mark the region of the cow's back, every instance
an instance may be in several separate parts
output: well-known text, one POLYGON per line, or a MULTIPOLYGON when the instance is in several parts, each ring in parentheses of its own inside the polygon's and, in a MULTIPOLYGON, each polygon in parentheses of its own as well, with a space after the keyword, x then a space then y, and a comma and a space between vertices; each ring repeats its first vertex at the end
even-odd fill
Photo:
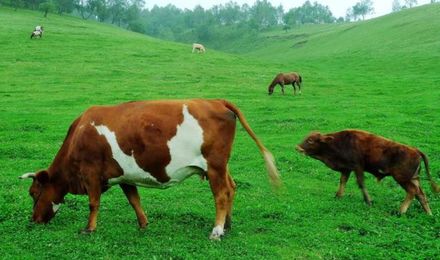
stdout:
MULTIPOLYGON (((80 164, 82 168, 87 168, 100 173, 105 180, 117 178, 132 173, 145 179, 145 173, 149 174, 153 183, 166 183, 172 181, 174 173, 177 179, 186 174, 186 170, 196 168, 202 172, 207 170, 207 161, 217 158, 223 162, 228 159, 235 131, 235 115, 224 106, 221 100, 175 100, 171 101, 150 101, 130 102, 115 106, 98 106, 90 108, 78 119, 70 141, 70 160, 66 163, 80 164)), ((149 186, 148 182, 145 186, 149 186)))

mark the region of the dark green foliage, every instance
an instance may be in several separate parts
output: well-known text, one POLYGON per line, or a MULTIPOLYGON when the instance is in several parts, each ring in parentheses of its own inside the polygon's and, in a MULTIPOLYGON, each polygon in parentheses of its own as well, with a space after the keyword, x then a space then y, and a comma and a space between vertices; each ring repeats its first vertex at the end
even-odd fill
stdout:
POLYGON ((347 16, 346 16, 348 20, 358 20, 361 16, 363 21, 364 20, 366 15, 371 14, 374 12, 373 3, 371 0, 361 0, 361 1, 357 3, 347 11, 347 16))
POLYGON ((39 5, 39 9, 44 13, 44 17, 48 17, 47 16, 49 12, 53 12, 56 8, 56 4, 51 0, 46 0, 45 2, 41 2, 39 5))
POLYGON ((328 6, 324 6, 316 2, 312 5, 310 1, 306 1, 301 7, 291 9, 285 14, 283 18, 285 24, 293 25, 308 24, 316 24, 329 23, 333 23, 336 19, 332 14, 328 6))

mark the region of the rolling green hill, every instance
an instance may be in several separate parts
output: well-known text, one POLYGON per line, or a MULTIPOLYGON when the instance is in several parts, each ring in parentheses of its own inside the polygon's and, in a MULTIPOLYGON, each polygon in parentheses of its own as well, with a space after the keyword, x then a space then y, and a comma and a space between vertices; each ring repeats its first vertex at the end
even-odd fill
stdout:
POLYGON ((378 184, 368 173, 366 183, 374 204, 367 208, 353 178, 349 182, 345 197, 336 201, 334 197, 340 176, 316 161, 296 153, 293 148, 312 129, 326 132, 349 128, 361 128, 419 148, 429 156, 432 170, 436 174, 440 168, 440 78, 439 74, 440 40, 440 4, 411 9, 365 22, 336 25, 305 26, 286 33, 281 31, 266 33, 259 41, 226 43, 224 48, 243 54, 227 54, 209 49, 205 55, 191 54, 191 46, 157 40, 111 26, 82 20, 73 17, 52 15, 43 20, 41 13, 0 7, 0 169, 3 177, 0 185, 0 256, 4 258, 122 258, 171 258, 176 259, 209 258, 438 258, 440 250, 440 199, 430 192, 423 172, 422 183, 435 216, 426 216, 418 202, 414 201, 407 214, 402 217, 395 213, 406 193, 389 177, 378 184), (70 123, 89 106, 99 104, 113 104, 133 100, 200 97, 229 99, 240 107, 253 129, 275 156, 284 182, 284 189, 275 195, 269 187, 262 160, 255 145, 239 125, 229 166, 237 185, 232 231, 219 243, 207 240, 216 215, 209 184, 193 177, 181 185, 168 190, 140 189, 143 206, 148 213, 150 224, 146 231, 138 231, 134 213, 119 187, 114 187, 102 196, 97 233, 87 236, 76 233, 87 224, 88 202, 87 197, 69 195, 55 218, 47 226, 28 223, 32 213, 32 201, 28 194, 29 181, 19 181, 17 177, 23 173, 47 167, 62 143, 70 123), (300 71, 304 80, 302 96, 292 96, 289 88, 284 97, 278 87, 273 96, 267 96, 267 86, 277 72, 292 70, 300 71), (30 32, 39 23, 46 28, 42 39, 29 40, 30 32))

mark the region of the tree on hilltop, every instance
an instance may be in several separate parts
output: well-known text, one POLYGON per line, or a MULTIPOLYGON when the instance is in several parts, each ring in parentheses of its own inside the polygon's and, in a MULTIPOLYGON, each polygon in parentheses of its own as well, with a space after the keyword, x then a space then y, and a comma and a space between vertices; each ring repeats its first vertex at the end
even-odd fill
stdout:
POLYGON ((362 20, 365 20, 365 16, 370 14, 374 13, 373 2, 370 0, 362 0, 354 5, 352 8, 352 12, 354 17, 362 17, 362 20))
POLYGON ((399 0, 394 0, 392 4, 392 12, 396 12, 400 11, 403 7, 400 2, 399 0))
POLYGON ((409 8, 411 8, 419 3, 418 2, 417 0, 405 0, 405 6, 409 8))

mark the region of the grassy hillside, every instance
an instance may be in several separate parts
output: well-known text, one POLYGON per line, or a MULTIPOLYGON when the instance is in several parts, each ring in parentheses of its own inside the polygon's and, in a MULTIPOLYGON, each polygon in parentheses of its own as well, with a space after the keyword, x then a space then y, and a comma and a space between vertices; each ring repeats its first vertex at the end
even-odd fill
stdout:
POLYGON ((426 216, 416 200, 404 217, 395 213, 404 197, 404 191, 390 178, 378 183, 368 174, 366 184, 374 201, 372 208, 364 205, 354 180, 349 181, 345 197, 339 200, 333 198, 340 176, 318 162, 295 153, 293 149, 310 130, 332 131, 348 128, 362 128, 420 148, 430 157, 431 167, 436 174, 440 168, 440 97, 438 69, 440 52, 438 35, 440 5, 431 5, 360 23, 302 28, 288 33, 274 31, 256 44, 239 46, 253 51, 246 56, 232 55, 210 50, 204 55, 191 54, 191 46, 160 41, 106 25, 83 21, 72 17, 51 15, 45 20, 40 13, 0 8, 0 47, 0 171, 4 174, 0 186, 0 256, 7 258, 61 257, 66 258, 107 258, 134 257, 187 259, 197 258, 438 258, 440 250, 440 200, 430 192, 426 181, 421 178, 435 216, 426 216), (16 178, 23 173, 47 167, 59 148, 71 122, 90 105, 118 103, 131 100, 185 98, 225 98, 234 102, 241 108, 255 132, 275 155, 285 186, 282 192, 274 194, 269 187, 262 160, 254 144, 239 126, 229 167, 238 186, 234 207, 234 228, 220 243, 207 240, 216 214, 208 183, 193 177, 181 185, 167 190, 140 189, 143 205, 149 216, 150 225, 146 231, 138 231, 134 212, 117 186, 103 194, 97 232, 89 236, 80 235, 76 232, 85 226, 88 214, 87 197, 69 195, 57 216, 47 225, 34 225, 28 222, 32 212, 32 203, 28 193, 29 181, 20 181, 16 178), (300 70, 304 79, 303 96, 281 95, 278 88, 273 96, 267 96, 267 86, 278 71, 300 70), (36 24, 41 24, 47 29, 42 39, 29 40, 30 32, 36 24))

